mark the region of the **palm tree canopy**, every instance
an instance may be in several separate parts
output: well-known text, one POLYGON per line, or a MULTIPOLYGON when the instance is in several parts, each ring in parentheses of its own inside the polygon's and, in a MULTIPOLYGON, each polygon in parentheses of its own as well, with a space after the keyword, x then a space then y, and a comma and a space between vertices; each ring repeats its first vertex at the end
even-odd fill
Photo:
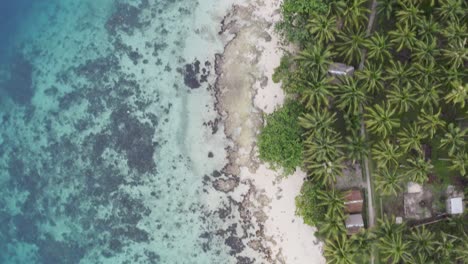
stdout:
POLYGON ((400 125, 399 119, 396 116, 396 110, 386 103, 382 106, 377 104, 372 107, 367 107, 365 115, 366 120, 365 121, 367 127, 370 132, 377 134, 385 138, 391 133, 393 129, 399 127, 400 125))
POLYGON ((436 245, 435 234, 430 231, 423 226, 422 228, 420 227, 416 228, 412 231, 410 236, 411 246, 416 252, 422 255, 426 255, 427 256, 432 254, 436 247, 436 245))
POLYGON ((352 135, 345 138, 346 142, 347 153, 353 164, 354 164, 359 161, 360 161, 364 160, 362 159, 367 156, 369 152, 369 148, 367 142, 367 141, 363 136, 359 135, 356 133, 352 133, 352 135))
POLYGON ((336 85, 337 96, 336 101, 338 108, 346 111, 349 113, 358 113, 360 106, 366 104, 367 98, 366 94, 361 84, 357 80, 352 77, 347 76, 340 79, 340 83, 336 85))
POLYGON ((295 90, 300 94, 300 99, 306 108, 307 109, 319 109, 324 106, 329 106, 329 98, 333 95, 332 93, 331 78, 324 74, 321 74, 313 71, 308 79, 300 80, 295 90))
POLYGON ((318 195, 319 201, 318 205, 327 208, 327 214, 331 217, 337 217, 342 218, 344 217, 343 212, 344 214, 344 194, 337 190, 333 188, 330 190, 322 191, 318 191, 318 195))
POLYGON ((465 176, 467 175, 468 159, 468 153, 465 153, 464 151, 462 152, 457 153, 452 157, 451 162, 451 167, 450 165, 449 169, 459 171, 461 176, 465 176))
POLYGON ((467 100, 468 100, 468 84, 466 84, 462 85, 460 82, 456 81, 451 83, 452 89, 445 97, 445 100, 450 103, 452 103, 455 105, 460 104, 461 108, 464 108, 467 100))
POLYGON ((447 130, 444 136, 441 140, 440 148, 448 148, 448 152, 450 156, 455 155, 453 154, 464 150, 466 145, 465 138, 467 134, 468 130, 467 129, 463 130, 459 129, 461 128, 457 126, 456 125, 452 123, 448 125, 447 130))
POLYGON ((389 166, 398 167, 399 163, 399 159, 403 154, 399 148, 399 147, 389 142, 389 140, 384 140, 386 141, 381 140, 377 144, 373 146, 371 151, 373 159, 377 160, 377 166, 381 168, 389 166))
POLYGON ((414 81, 413 80, 413 78, 415 74, 409 66, 409 65, 405 63, 403 65, 400 61, 394 62, 394 60, 390 61, 390 66, 386 68, 386 77, 385 79, 391 83, 394 83, 400 85, 406 85, 406 83, 414 81))
POLYGON ((330 47, 324 47, 318 44, 317 45, 313 45, 302 51, 297 55, 295 59, 299 62, 301 66, 311 71, 320 71, 317 73, 326 74, 328 71, 329 65, 331 64, 331 60, 334 55, 331 51, 330 47))
POLYGON ((366 41, 365 46, 366 47, 368 52, 367 55, 369 59, 374 60, 380 63, 385 61, 391 59, 392 56, 390 52, 391 48, 391 44, 388 39, 388 37, 379 33, 375 33, 371 38, 366 41))
POLYGON ((402 261, 407 261, 410 255, 410 246, 409 242, 404 241, 401 233, 393 233, 389 235, 379 239, 379 247, 381 255, 386 262, 389 263, 396 264, 402 261))
POLYGON ((356 71, 355 74, 360 83, 364 86, 367 92, 372 93, 376 93, 380 92, 384 90, 384 73, 382 69, 382 65, 378 63, 374 64, 366 63, 366 66, 361 70, 356 71))
POLYGON ((370 13, 370 11, 367 7, 367 1, 365 0, 348 0, 347 3, 347 7, 344 12, 343 14, 345 27, 349 27, 358 28, 366 23, 368 19, 368 13, 370 13))
POLYGON ((436 133, 439 129, 444 127, 445 125, 445 121, 440 118, 441 112, 440 108, 437 113, 429 112, 429 113, 422 109, 421 113, 418 118, 418 123, 421 127, 421 128, 429 133, 429 137, 432 139, 436 133))
POLYGON ((408 159, 407 160, 408 164, 406 169, 407 169, 406 173, 411 181, 421 184, 422 184, 427 181, 428 177, 428 173, 429 174, 432 172, 433 166, 430 161, 431 160, 426 160, 422 157, 418 156, 419 157, 415 157, 408 159))
POLYGON ((400 145, 403 149, 404 152, 407 152, 411 150, 415 150, 420 153, 422 152, 422 143, 421 145, 422 140, 426 138, 428 136, 424 134, 420 126, 416 125, 415 123, 411 123, 408 127, 403 128, 403 130, 398 133, 398 138, 400 145))
POLYGON ((355 264, 357 263, 353 260, 355 252, 353 248, 352 243, 348 239, 345 234, 341 234, 337 239, 333 240, 327 240, 325 244, 324 255, 327 259, 327 263, 334 264, 355 264))
POLYGON ((411 50, 413 49, 417 40, 416 35, 416 29, 408 24, 397 23, 396 26, 396 30, 390 31, 389 34, 391 39, 391 43, 394 43, 396 47, 397 51, 401 51, 403 48, 407 48, 411 50))
POLYGON ((402 185, 404 177, 402 172, 395 168, 391 169, 384 167, 379 169, 376 175, 375 180, 376 189, 383 195, 390 195, 395 196, 402 191, 402 185))
POLYGON ((341 32, 339 33, 338 38, 339 40, 336 45, 336 49, 339 55, 339 56, 343 57, 345 61, 349 64, 357 63, 361 60, 362 50, 365 47, 366 37, 365 31, 361 28, 355 29, 350 29, 346 28, 341 32))
POLYGON ((332 41, 335 41, 335 36, 338 32, 336 16, 317 15, 308 21, 307 27, 309 31, 315 38, 321 44, 325 44, 332 41))
POLYGON ((412 2, 402 3, 404 2, 399 2, 400 6, 399 10, 396 13, 397 18, 399 23, 407 24, 411 26, 416 24, 421 19, 423 11, 419 9, 418 5, 412 2))
POLYGON ((460 18, 464 16, 466 11, 464 6, 463 5, 463 0, 440 0, 440 6, 435 10, 442 21, 447 20, 455 20, 460 18))
POLYGON ((394 84, 392 85, 393 89, 388 92, 387 96, 388 102, 389 102, 391 106, 393 106, 401 113, 407 112, 414 108, 414 107, 416 103, 415 97, 416 99, 416 95, 412 90, 412 85, 408 82, 405 86, 401 86, 394 84))
POLYGON ((304 128, 305 131, 303 135, 306 138, 312 137, 318 134, 333 134, 334 132, 333 127, 332 127, 336 120, 336 113, 332 113, 329 111, 323 111, 320 109, 311 109, 309 112, 305 113, 298 118, 299 125, 304 128))

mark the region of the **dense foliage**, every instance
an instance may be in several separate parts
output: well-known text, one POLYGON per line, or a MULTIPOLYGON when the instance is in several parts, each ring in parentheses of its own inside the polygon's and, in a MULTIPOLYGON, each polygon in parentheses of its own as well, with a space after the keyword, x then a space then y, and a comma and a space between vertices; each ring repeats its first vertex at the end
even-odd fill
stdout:
POLYGON ((303 109, 301 105, 294 101, 290 100, 285 103, 283 107, 266 117, 266 126, 262 129, 258 139, 259 154, 261 159, 270 163, 274 169, 275 168, 282 167, 287 175, 291 173, 302 163, 302 148, 301 129, 297 121, 299 115, 302 113, 303 109))
POLYGON ((467 262, 468 240, 466 229, 466 216, 459 217, 462 228, 457 231, 433 228, 411 228, 405 225, 397 225, 388 218, 380 219, 377 228, 349 237, 345 236, 344 215, 338 205, 343 203, 343 193, 334 189, 334 184, 347 164, 360 164, 365 159, 370 159, 374 189, 379 197, 396 196, 402 192, 406 183, 410 181, 428 185, 444 187, 450 183, 466 190, 468 183, 468 146, 465 141, 468 131, 468 30, 468 2, 461 0, 378 0, 375 21, 371 32, 365 32, 369 22, 371 0, 341 0, 303 1, 285 0, 280 11, 284 19, 276 26, 285 39, 299 48, 295 55, 287 54, 273 76, 276 83, 281 80, 284 91, 291 97, 296 98, 305 108, 295 121, 302 127, 303 167, 309 176, 296 200, 297 214, 303 217, 305 222, 318 227, 320 236, 326 239, 325 255, 330 263, 366 263, 372 249, 378 249, 378 256, 383 263, 423 263, 431 260, 443 263, 467 262), (330 76, 328 69, 333 62, 342 62, 355 67, 356 71, 352 75, 336 77, 330 76))

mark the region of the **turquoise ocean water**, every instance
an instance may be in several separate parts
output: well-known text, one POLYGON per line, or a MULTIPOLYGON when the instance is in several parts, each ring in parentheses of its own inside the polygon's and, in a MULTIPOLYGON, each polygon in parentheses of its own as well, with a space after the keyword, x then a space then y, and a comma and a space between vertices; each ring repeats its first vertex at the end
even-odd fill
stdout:
POLYGON ((214 72, 214 54, 223 48, 217 34, 221 17, 229 5, 228 1, 156 0, 22 0, 1 2, 0 90, 0 263, 233 263, 236 259, 231 256, 221 231, 226 225, 215 215, 216 203, 209 194, 207 178, 225 165, 225 139, 217 126, 213 92, 214 72))

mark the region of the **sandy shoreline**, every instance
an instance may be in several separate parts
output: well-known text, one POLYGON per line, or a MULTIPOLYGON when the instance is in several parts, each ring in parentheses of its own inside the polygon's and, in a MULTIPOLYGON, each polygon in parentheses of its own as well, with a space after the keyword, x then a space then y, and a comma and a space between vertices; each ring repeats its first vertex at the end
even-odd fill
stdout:
MULTIPOLYGON (((216 189, 227 193, 238 207, 239 215, 243 221, 242 228, 246 234, 241 241, 247 246, 245 251, 258 254, 264 263, 325 263, 322 253, 322 243, 315 238, 313 228, 304 224, 300 217, 295 216, 294 198, 298 194, 305 176, 303 172, 297 172, 286 179, 280 177, 280 173, 270 170, 258 160, 258 152, 255 146, 256 137, 263 124, 263 115, 271 112, 284 101, 284 94, 279 84, 273 83, 271 79, 274 68, 278 66, 282 55, 282 50, 277 37, 274 32, 274 24, 279 18, 279 1, 258 0, 244 5, 235 5, 223 19, 220 33, 226 44, 223 55, 217 55, 216 70, 218 77, 216 84, 217 110, 221 114, 226 135, 233 143, 227 150, 229 163, 223 170, 223 176, 218 178, 213 184, 216 189)), ((259 263, 258 258, 254 263, 259 263)))

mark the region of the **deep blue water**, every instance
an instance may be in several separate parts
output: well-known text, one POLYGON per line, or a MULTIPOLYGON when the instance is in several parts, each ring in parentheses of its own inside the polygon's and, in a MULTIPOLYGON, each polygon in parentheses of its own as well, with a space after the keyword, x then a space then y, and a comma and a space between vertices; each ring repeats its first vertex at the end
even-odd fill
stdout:
POLYGON ((11 40, 14 38, 20 24, 24 17, 28 15, 35 0, 2 0, 0 6, 0 62, 5 58, 6 52, 10 47, 11 40))

